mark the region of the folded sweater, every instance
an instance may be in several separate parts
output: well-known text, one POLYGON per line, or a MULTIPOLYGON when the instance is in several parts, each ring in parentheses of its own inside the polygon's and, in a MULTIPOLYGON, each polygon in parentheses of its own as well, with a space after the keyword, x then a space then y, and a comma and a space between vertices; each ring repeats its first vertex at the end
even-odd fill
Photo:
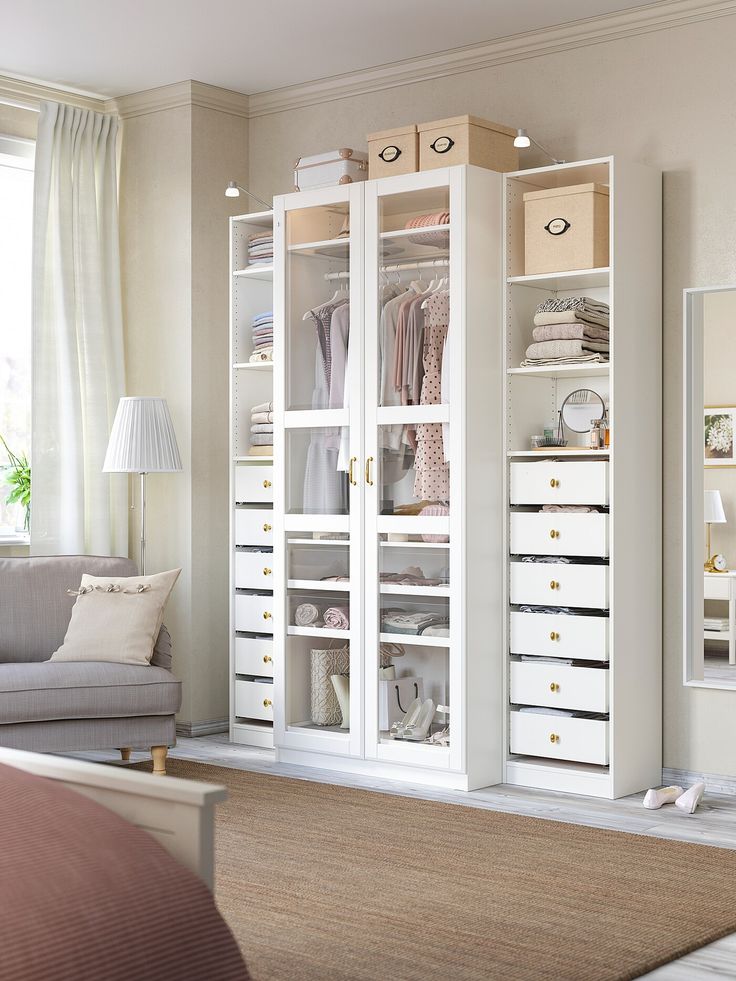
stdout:
POLYGON ((564 323, 560 324, 535 326, 533 330, 533 340, 539 342, 553 340, 586 339, 608 341, 610 336, 609 329, 588 324, 577 323, 564 323))
POLYGON ((606 342, 583 339, 584 340, 552 340, 533 343, 526 350, 526 359, 567 358, 581 357, 592 353, 607 353, 610 345, 606 342))

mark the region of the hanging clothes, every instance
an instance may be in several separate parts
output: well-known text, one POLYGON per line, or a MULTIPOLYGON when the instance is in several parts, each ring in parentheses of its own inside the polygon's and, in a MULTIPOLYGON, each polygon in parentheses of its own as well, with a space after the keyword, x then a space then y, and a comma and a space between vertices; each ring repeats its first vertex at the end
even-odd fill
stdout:
MULTIPOLYGON (((442 362, 449 322, 449 293, 443 292, 430 295, 425 309, 423 356, 423 378, 420 397, 420 405, 440 404, 442 398, 442 362)), ((414 497, 449 502, 449 465, 444 458, 442 423, 423 423, 416 426, 416 447, 414 497)))

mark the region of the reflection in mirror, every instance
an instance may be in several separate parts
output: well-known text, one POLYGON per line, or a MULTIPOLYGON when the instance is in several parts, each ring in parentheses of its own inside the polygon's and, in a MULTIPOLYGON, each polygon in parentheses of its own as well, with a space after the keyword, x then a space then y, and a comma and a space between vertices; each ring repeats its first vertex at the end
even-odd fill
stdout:
POLYGON ((685 291, 685 613, 685 682, 736 689, 736 455, 734 441, 736 410, 736 286, 713 289, 685 291))

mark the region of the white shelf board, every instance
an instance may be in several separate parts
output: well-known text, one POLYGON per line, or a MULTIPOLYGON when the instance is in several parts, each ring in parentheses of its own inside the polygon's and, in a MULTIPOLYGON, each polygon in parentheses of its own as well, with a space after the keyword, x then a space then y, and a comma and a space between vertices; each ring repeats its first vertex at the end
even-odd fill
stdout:
POLYGON ((516 276, 507 277, 507 284, 526 286, 550 292, 563 292, 600 287, 608 287, 610 280, 610 267, 601 267, 590 269, 576 270, 552 273, 516 276))
POLYGON ((307 729, 311 733, 328 735, 334 738, 335 736, 349 739, 350 733, 349 729, 344 729, 338 725, 332 726, 321 726, 309 721, 305 721, 298 723, 290 723, 287 727, 287 731, 294 732, 302 732, 307 729))
POLYGON ((445 231, 449 233, 450 227, 449 223, 424 227, 406 228, 382 232, 380 235, 381 240, 399 239, 420 234, 441 231, 445 231))
POLYGON ((451 637, 444 637, 380 632, 380 641, 383 643, 393 643, 405 645, 447 648, 451 646, 451 637))
POLYGON ((291 636, 320 637, 331 639, 341 639, 350 640, 350 630, 338 630, 326 628, 289 626, 287 628, 287 634, 291 636))
POLYGON ((301 538, 287 538, 287 544, 292 545, 304 545, 329 546, 333 547, 338 546, 342 546, 349 547, 350 543, 350 539, 323 539, 301 538))
POLYGON ((379 541, 380 547, 389 548, 396 548, 443 549, 447 550, 450 546, 450 542, 442 543, 419 541, 379 541))
POLYGON ((546 449, 507 451, 507 457, 526 457, 539 458, 544 457, 581 456, 588 458, 595 457, 608 457, 612 449, 596 450, 587 449, 584 447, 551 447, 546 449))
POLYGON ((255 265, 233 271, 233 277, 253 279, 261 281, 273 282, 274 268, 272 264, 264 264, 262 265, 255 265))
POLYGON ((337 259, 348 259, 350 251, 350 242, 348 238, 339 238, 335 239, 323 240, 290 245, 287 250, 291 254, 300 254, 318 256, 337 259))
POLYGON ((729 631, 726 629, 720 631, 716 630, 706 630, 704 632, 704 639, 707 640, 729 642, 729 631))
POLYGON ((246 455, 242 456, 233 456, 233 462, 237 463, 248 462, 266 462, 273 463, 273 455, 246 455))
POLYGON ((266 228, 272 228, 274 214, 272 210, 271 210, 235 216, 231 219, 233 223, 243 223, 266 228))
POLYGON ((380 594, 397 595, 445 597, 450 597, 450 586, 424 586, 381 583, 380 588, 380 594))
POLYGON ((517 375, 547 378, 584 377, 604 377, 610 374, 610 362, 600 363, 591 363, 552 365, 528 366, 507 369, 507 374, 512 376, 517 375))
POLYGON ((346 581, 341 582, 317 580, 287 579, 287 588, 291 589, 310 590, 340 592, 350 592, 350 583, 346 581))
POLYGON ((274 363, 271 361, 262 361, 258 362, 242 362, 233 364, 233 370, 269 371, 273 370, 274 363))

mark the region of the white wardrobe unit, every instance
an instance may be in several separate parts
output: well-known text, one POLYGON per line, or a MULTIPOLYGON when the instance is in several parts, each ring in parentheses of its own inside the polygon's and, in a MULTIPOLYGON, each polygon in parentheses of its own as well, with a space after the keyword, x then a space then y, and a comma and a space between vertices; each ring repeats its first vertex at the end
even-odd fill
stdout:
POLYGON ((609 157, 505 175, 505 428, 508 571, 506 594, 509 612, 505 625, 506 681, 508 688, 505 782, 614 799, 661 783, 661 174, 647 168, 609 157), (562 273, 524 275, 524 192, 588 183, 610 187, 610 267, 562 273), (610 303, 611 349, 609 363, 520 366, 531 337, 535 308, 546 298, 581 295, 610 303), (555 422, 564 398, 580 387, 594 390, 607 402, 611 437, 609 448, 585 449, 584 438, 566 430, 566 449, 531 450, 529 438, 555 422), (588 505, 594 513, 543 511, 544 505, 588 505))
MULTIPOLYGON (((273 543, 274 725, 278 760, 464 789, 482 787, 502 780, 503 466, 502 446, 501 227, 502 176, 479 168, 461 166, 276 198, 274 214, 275 405, 273 543), (383 304, 420 278, 438 290, 440 278, 449 281, 449 323, 444 361, 440 342, 442 326, 432 333, 435 379, 432 399, 397 393, 396 363, 384 321, 383 304), (349 707, 338 724, 315 724, 311 696, 311 651, 349 650, 349 707), (419 693, 439 706, 432 731, 435 743, 394 739, 388 729, 395 703, 419 693), (396 679, 379 678, 380 649, 405 652, 394 659, 396 679), (331 301, 342 308, 327 339, 318 307, 331 301), (398 632, 419 621, 434 624, 425 632, 398 632)), ((448 310, 438 301, 424 314, 439 323, 448 310)))
POLYGON ((273 604, 273 459, 251 445, 251 408, 273 399, 273 364, 269 362, 252 363, 249 359, 253 351, 252 319, 273 309, 273 264, 249 264, 248 245, 250 237, 271 232, 273 225, 273 212, 262 212, 230 218, 230 406, 230 693, 230 738, 232 742, 273 748, 273 629, 271 615, 273 604))

